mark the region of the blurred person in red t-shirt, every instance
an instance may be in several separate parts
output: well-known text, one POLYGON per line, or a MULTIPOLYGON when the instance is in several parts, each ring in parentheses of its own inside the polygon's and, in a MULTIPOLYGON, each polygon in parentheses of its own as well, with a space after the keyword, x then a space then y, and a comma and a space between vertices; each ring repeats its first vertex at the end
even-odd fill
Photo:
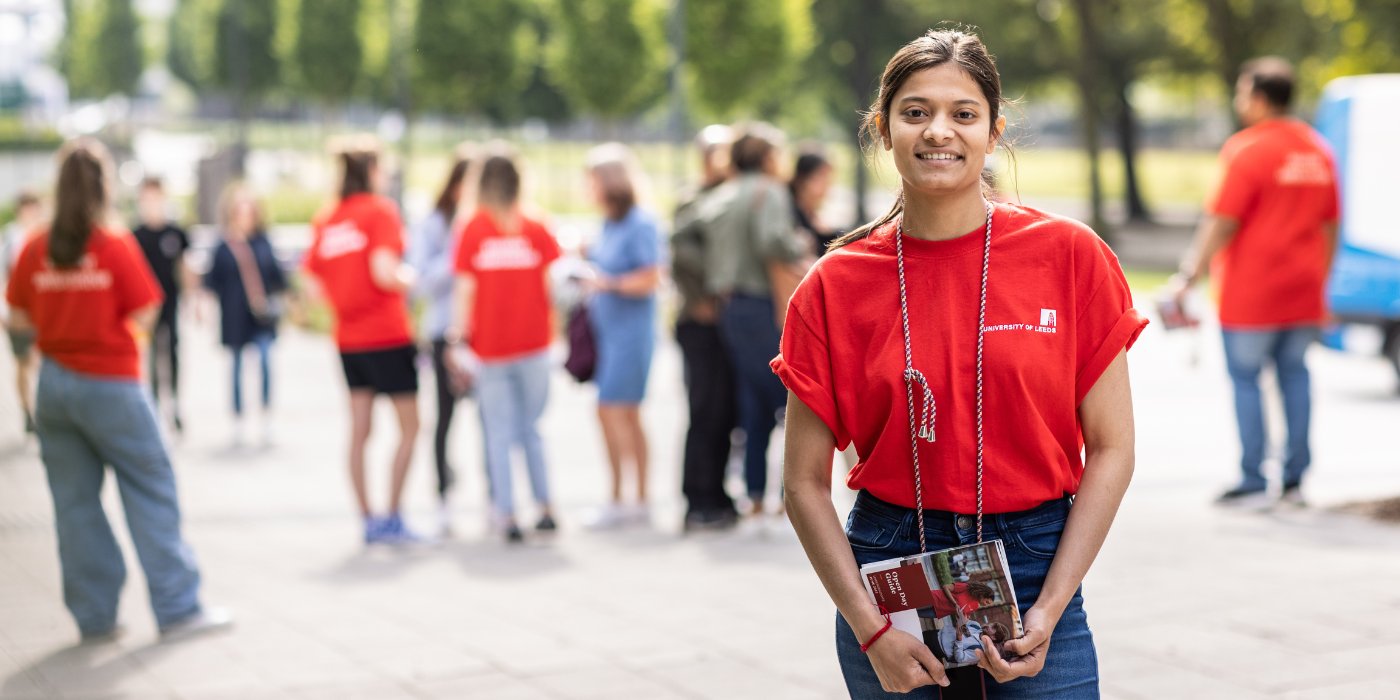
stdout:
POLYGON ((368 138, 346 141, 337 150, 343 173, 339 199, 313 221, 313 241, 305 256, 304 268, 317 280, 334 313, 335 337, 348 387, 352 422, 349 463, 352 484, 363 521, 365 544, 391 544, 417 539, 403 524, 399 508, 418 430, 416 350, 410 325, 406 295, 416 282, 413 270, 402 261, 405 247, 402 223, 395 203, 376 193, 383 188, 378 145, 368 138), (374 398, 387 394, 396 414, 400 435, 392 465, 389 507, 383 515, 375 515, 368 498, 365 471, 365 447, 371 431, 374 398))
POLYGON ((549 491, 544 446, 537 424, 547 405, 551 364, 548 353, 553 324, 547 271, 562 253, 557 241, 543 223, 523 212, 520 203, 521 175, 513 157, 497 146, 483 159, 477 187, 478 208, 468 219, 458 235, 455 265, 457 280, 453 315, 446 340, 453 345, 465 343, 471 351, 448 353, 451 358, 473 355, 479 362, 474 380, 480 412, 493 511, 492 524, 511 544, 524 540, 516 518, 510 453, 517 447, 523 451, 538 514, 536 532, 553 532, 556 528, 549 491))
POLYGON ((1281 58, 1265 57, 1243 64, 1233 105, 1245 128, 1230 138, 1220 151, 1223 175, 1192 245, 1170 287, 1179 308, 1187 291, 1209 266, 1219 290, 1221 326, 1227 367, 1234 389, 1235 407, 1241 444, 1241 481, 1216 499, 1220 505, 1256 508, 1272 505, 1262 467, 1268 445, 1258 376, 1267 364, 1273 364, 1283 401, 1287 430, 1280 498, 1284 503, 1302 505, 1300 485, 1311 460, 1308 436, 1310 417, 1310 379, 1305 356, 1327 318, 1325 287, 1337 243, 1339 205, 1333 156, 1320 135, 1289 113, 1294 87, 1293 68, 1281 58))
POLYGON ((44 359, 37 388, 35 423, 53 500, 65 601, 85 641, 103 641, 116 635, 118 603, 126 575, 124 559, 102 506, 101 493, 107 465, 114 471, 126 520, 146 578, 150 601, 163 638, 227 627, 231 619, 225 610, 204 607, 199 599, 200 575, 191 550, 183 539, 174 474, 151 401, 141 385, 139 341, 149 336, 161 307, 162 293, 132 234, 108 223, 112 190, 108 150, 95 140, 80 139, 65 144, 60 156, 54 218, 47 230, 36 233, 22 250, 7 288, 11 328, 33 330, 44 359))

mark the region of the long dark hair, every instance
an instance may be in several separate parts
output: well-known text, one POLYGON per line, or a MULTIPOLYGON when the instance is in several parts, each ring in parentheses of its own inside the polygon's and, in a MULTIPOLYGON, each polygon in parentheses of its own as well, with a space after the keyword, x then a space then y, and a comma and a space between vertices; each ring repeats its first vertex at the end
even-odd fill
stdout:
POLYGON ((372 175, 379 163, 379 148, 377 140, 370 137, 352 137, 343 141, 336 150, 336 154, 341 163, 343 173, 339 196, 343 200, 356 194, 373 193, 374 189, 372 175))
POLYGON ((465 145, 457 147, 454 156, 454 161, 448 177, 436 200, 434 210, 450 223, 455 216, 461 200, 462 186, 473 160, 471 149, 465 145))
POLYGON ((811 179, 825 168, 830 166, 830 162, 822 152, 814 147, 808 147, 803 150, 795 161, 793 173, 789 183, 789 190, 795 201, 802 187, 811 179))
MULTIPOLYGON (((975 34, 956 29, 931 29, 896 52, 884 69, 878 94, 862 121, 861 134, 867 149, 882 140, 882 127, 889 124, 891 105, 895 95, 909 77, 918 71, 952 62, 961 68, 977 83, 989 105, 991 136, 998 137, 997 126, 1003 102, 1000 78, 993 57, 975 34)), ((904 193, 901 189, 891 209, 881 217, 833 241, 830 248, 835 249, 866 237, 873 231, 900 216, 904 209, 904 193)))
POLYGON ((49 234, 49 255, 55 266, 62 267, 74 267, 81 260, 95 226, 99 225, 107 212, 110 203, 111 183, 111 160, 108 150, 99 142, 90 138, 81 137, 67 142, 59 152, 60 161, 55 200, 55 211, 49 234))
POLYGON ((513 157, 509 152, 498 149, 486 158, 482 166, 478 188, 478 197, 481 203, 499 207, 509 207, 518 203, 520 198, 521 180, 520 172, 513 157))

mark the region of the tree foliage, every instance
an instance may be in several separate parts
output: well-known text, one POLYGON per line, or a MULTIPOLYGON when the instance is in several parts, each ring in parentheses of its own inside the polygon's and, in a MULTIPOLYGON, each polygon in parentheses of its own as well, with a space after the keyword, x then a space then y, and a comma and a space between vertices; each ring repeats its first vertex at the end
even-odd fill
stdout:
POLYGON ((301 0, 297 14, 295 50, 293 56, 299 77, 299 84, 304 93, 326 102, 345 102, 353 96, 361 78, 364 58, 363 39, 358 24, 363 6, 362 0, 301 0), (347 25, 353 31, 346 32, 347 25))
POLYGON ((132 95, 136 93, 144 66, 139 24, 131 0, 65 0, 64 7, 68 24, 59 59, 60 69, 68 80, 71 95, 81 98, 102 98, 115 94, 132 95))
POLYGON ((198 92, 203 92, 213 86, 216 69, 211 39, 217 25, 217 18, 222 4, 221 0, 178 0, 168 25, 167 63, 172 74, 198 92))
POLYGON ((218 8, 215 25, 212 85, 233 91, 242 100, 266 93, 279 85, 282 77, 274 42, 277 32, 278 0, 224 0, 218 8))
POLYGON ((545 50, 546 70, 550 81, 579 109, 608 118, 618 118, 642 111, 657 101, 665 84, 668 56, 665 33, 665 6, 657 0, 564 0, 553 7, 554 28, 545 50))
POLYGON ((814 30, 811 18, 811 0, 770 0, 763 2, 744 0, 685 0, 685 52, 690 80, 696 102, 719 116, 727 117, 769 106, 775 96, 800 88, 799 69, 813 45, 814 30))
POLYGON ((451 112, 486 114, 502 120, 518 108, 513 99, 527 83, 535 65, 538 37, 530 18, 532 6, 519 0, 419 0, 414 26, 414 51, 413 82, 415 99, 422 105, 451 112))

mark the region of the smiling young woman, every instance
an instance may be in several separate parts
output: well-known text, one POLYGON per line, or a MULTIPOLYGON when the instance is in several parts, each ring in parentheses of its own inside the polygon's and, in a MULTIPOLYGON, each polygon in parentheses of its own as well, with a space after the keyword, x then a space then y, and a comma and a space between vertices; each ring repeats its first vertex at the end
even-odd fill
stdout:
POLYGON ((1022 206, 987 202, 981 171, 1005 130, 999 77, 993 60, 976 35, 937 29, 908 43, 889 61, 865 124, 868 139, 890 153, 902 179, 899 197, 887 215, 847 235, 811 270, 791 300, 774 370, 789 389, 785 467, 786 499, 793 523, 816 572, 839 610, 836 632, 838 657, 852 697, 871 698, 949 682, 942 666, 922 641, 894 629, 880 635, 886 621, 866 593, 857 568, 866 563, 995 538, 1003 539, 1026 635, 1005 644, 1003 658, 987 639, 979 663, 988 678, 971 677, 991 698, 1098 697, 1097 660, 1079 588, 1112 522, 1134 467, 1133 418, 1125 354, 1147 322, 1133 307, 1125 279, 1112 251, 1084 225, 1022 206), (860 459, 846 481, 859 494, 843 531, 830 498, 831 451, 854 443, 860 459))

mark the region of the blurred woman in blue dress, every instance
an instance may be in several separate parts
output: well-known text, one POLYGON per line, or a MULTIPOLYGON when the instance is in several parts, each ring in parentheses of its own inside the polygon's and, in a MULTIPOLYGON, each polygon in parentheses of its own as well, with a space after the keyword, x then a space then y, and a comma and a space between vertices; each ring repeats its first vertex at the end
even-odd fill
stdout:
POLYGON ((605 218, 601 234, 587 254, 596 272, 589 312, 597 348, 598 415, 607 450, 610 469, 610 501, 593 519, 592 527, 609 528, 648 522, 647 485, 648 455, 647 439, 639 410, 645 394, 655 341, 656 294, 661 278, 661 237, 656 217, 637 206, 637 177, 632 154, 624 145, 612 143, 593 148, 587 160, 589 187, 605 218), (636 499, 629 503, 624 497, 625 483, 632 481, 636 499))

